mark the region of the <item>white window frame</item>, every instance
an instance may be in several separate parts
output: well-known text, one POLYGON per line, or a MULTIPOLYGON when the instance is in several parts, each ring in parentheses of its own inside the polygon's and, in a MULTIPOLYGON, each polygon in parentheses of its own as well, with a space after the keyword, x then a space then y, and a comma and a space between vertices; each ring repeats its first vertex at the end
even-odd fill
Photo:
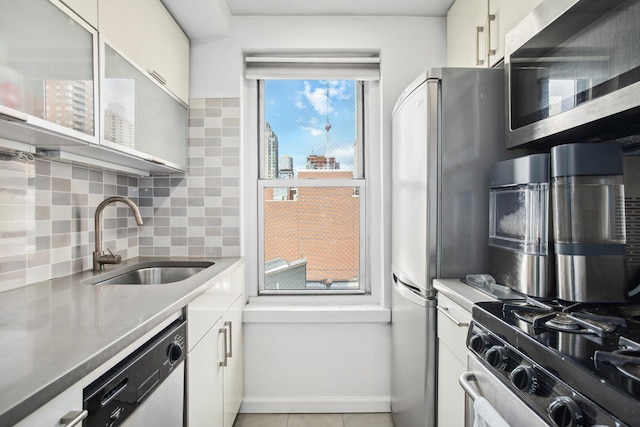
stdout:
POLYGON ((364 81, 356 81, 355 95, 357 99, 356 115, 357 137, 357 154, 355 152, 357 177, 347 179, 300 179, 264 178, 266 174, 266 146, 265 135, 266 121, 262 114, 264 114, 265 86, 264 82, 269 79, 258 79, 258 85, 259 151, 258 206, 258 295, 267 295, 362 294, 370 292, 366 275, 366 258, 365 254, 366 242, 366 189, 363 157, 365 141, 363 134, 364 124, 364 81), (274 290, 265 288, 265 242, 264 189, 277 187, 314 188, 328 187, 339 188, 359 188, 359 224, 358 289, 326 289, 274 290))
MULTIPOLYGON (((364 116, 364 129, 359 130, 359 134, 365 136, 364 153, 359 153, 362 169, 367 177, 362 183, 365 189, 366 196, 361 198, 361 215, 366 215, 360 237, 364 240, 364 260, 359 267, 364 270, 363 279, 365 292, 358 294, 330 294, 322 290, 320 294, 304 290, 302 294, 283 294, 273 295, 259 294, 259 285, 263 272, 259 271, 258 265, 263 250, 259 240, 259 225, 263 220, 258 213, 262 208, 259 193, 264 191, 259 185, 260 154, 259 137, 259 86, 257 80, 252 78, 244 78, 241 97, 242 124, 241 137, 242 198, 243 204, 241 209, 242 225, 242 253, 246 260, 245 267, 246 288, 245 293, 249 303, 276 305, 282 304, 315 305, 337 304, 342 305, 382 304, 385 299, 383 286, 385 282, 383 266, 387 255, 383 246, 388 237, 386 233, 388 218, 384 215, 388 208, 385 203, 385 193, 389 191, 385 178, 389 152, 382 142, 382 109, 380 80, 368 79, 363 86, 364 105, 362 109, 364 116), (366 173, 375 169, 375 174, 366 173)), ((349 186, 358 187, 358 181, 349 179, 349 186)), ((349 79, 358 80, 357 78, 335 76, 335 79, 349 79)), ((289 186, 290 181, 285 186, 283 180, 279 180, 278 187, 289 186)), ((291 79, 304 79, 304 76, 290 76, 291 79)), ((319 76, 308 76, 309 79, 319 79, 319 76)))

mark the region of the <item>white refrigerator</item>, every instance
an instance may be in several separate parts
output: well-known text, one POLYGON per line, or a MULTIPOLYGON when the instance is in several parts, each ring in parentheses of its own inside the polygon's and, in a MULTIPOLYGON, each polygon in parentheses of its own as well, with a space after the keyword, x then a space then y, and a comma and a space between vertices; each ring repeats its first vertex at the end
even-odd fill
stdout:
POLYGON ((433 278, 462 278, 467 274, 488 272, 488 170, 490 164, 513 156, 504 150, 504 70, 486 69, 443 68, 426 70, 407 87, 398 100, 393 111, 392 168, 392 335, 391 404, 395 427, 432 427, 436 425, 436 293, 432 286, 433 278))

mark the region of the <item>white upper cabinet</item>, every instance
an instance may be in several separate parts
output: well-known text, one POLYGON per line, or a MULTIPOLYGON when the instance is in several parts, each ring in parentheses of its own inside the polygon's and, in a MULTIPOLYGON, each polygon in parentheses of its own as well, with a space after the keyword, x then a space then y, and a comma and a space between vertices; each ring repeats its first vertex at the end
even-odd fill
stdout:
POLYGON ((148 73, 153 76, 183 101, 188 104, 189 94, 189 40, 159 0, 100 0, 98 29, 108 42, 120 50, 148 73))
POLYGON ((456 0, 447 13, 447 65, 454 67, 492 67, 501 61, 504 57, 504 39, 506 34, 543 0, 456 0))
POLYGON ((504 47, 505 35, 512 29, 530 12, 542 2, 542 0, 489 0, 489 16, 492 17, 489 21, 489 66, 492 67, 504 58, 504 47))
POLYGON ((163 87, 152 79, 113 48, 104 42, 102 61, 104 68, 101 85, 102 136, 101 141, 103 145, 123 151, 157 164, 162 164, 179 171, 187 171, 187 107, 163 87))
POLYGON ((488 0, 456 0, 447 13, 447 65, 453 67, 487 67, 487 48, 486 44, 487 38, 485 33, 487 25, 488 0))
POLYGON ((98 0, 61 0, 61 1, 92 26, 97 29, 98 27, 98 0))
POLYGON ((29 0, 13 1, 1 0, 0 27, 0 120, 0 137, 33 144, 53 145, 73 143, 62 138, 46 137, 40 130, 86 142, 97 142, 96 128, 97 78, 97 35, 95 30, 57 1, 29 0))

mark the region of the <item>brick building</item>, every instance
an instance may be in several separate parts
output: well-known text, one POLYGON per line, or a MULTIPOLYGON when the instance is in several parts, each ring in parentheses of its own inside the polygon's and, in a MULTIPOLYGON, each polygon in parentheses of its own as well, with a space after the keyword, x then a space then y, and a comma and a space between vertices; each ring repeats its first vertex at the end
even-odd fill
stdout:
MULTIPOLYGON (((288 288, 301 288, 308 287, 310 282, 328 287, 337 282, 357 281, 359 272, 359 198, 352 187, 300 187, 286 192, 290 196, 286 198, 275 198, 272 187, 265 189, 265 263, 283 259, 290 264, 306 258, 306 284, 289 284, 288 288)), ((298 172, 298 179, 353 179, 353 171, 326 170, 304 170, 298 172)))

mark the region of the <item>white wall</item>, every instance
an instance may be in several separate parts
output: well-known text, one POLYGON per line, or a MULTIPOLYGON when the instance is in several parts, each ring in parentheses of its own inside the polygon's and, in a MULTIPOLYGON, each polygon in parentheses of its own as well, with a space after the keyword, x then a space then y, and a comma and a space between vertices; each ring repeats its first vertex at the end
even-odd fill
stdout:
MULTIPOLYGON (((370 248, 374 254, 368 275, 384 285, 378 304, 389 308, 390 282, 390 169, 391 114, 395 101, 405 87, 425 68, 444 66, 446 58, 446 26, 444 18, 374 17, 233 17, 231 23, 231 37, 221 40, 193 41, 191 47, 190 98, 241 98, 243 91, 243 54, 324 51, 367 51, 379 53, 381 60, 380 107, 382 119, 377 133, 381 136, 368 148, 372 152, 371 172, 367 177, 375 191, 369 191, 368 197, 373 212, 380 217, 371 233, 370 248)), ((241 411, 246 412, 353 412, 388 411, 390 403, 390 326, 384 315, 374 320, 363 320, 356 315, 352 320, 333 321, 330 317, 321 322, 305 322, 294 316, 284 316, 275 322, 256 312, 254 307, 251 321, 245 322, 245 399, 241 411)), ((257 145, 254 141, 243 140, 243 176, 251 177, 251 168, 255 169, 255 152, 257 145)), ((251 195, 256 182, 248 177, 243 185, 242 212, 251 212, 256 207, 251 195)), ((256 264, 255 237, 251 231, 244 239, 243 253, 249 266, 256 264)), ((256 275, 247 270, 247 286, 254 286, 256 275)), ((243 231, 255 229, 250 220, 243 220, 243 231)))

